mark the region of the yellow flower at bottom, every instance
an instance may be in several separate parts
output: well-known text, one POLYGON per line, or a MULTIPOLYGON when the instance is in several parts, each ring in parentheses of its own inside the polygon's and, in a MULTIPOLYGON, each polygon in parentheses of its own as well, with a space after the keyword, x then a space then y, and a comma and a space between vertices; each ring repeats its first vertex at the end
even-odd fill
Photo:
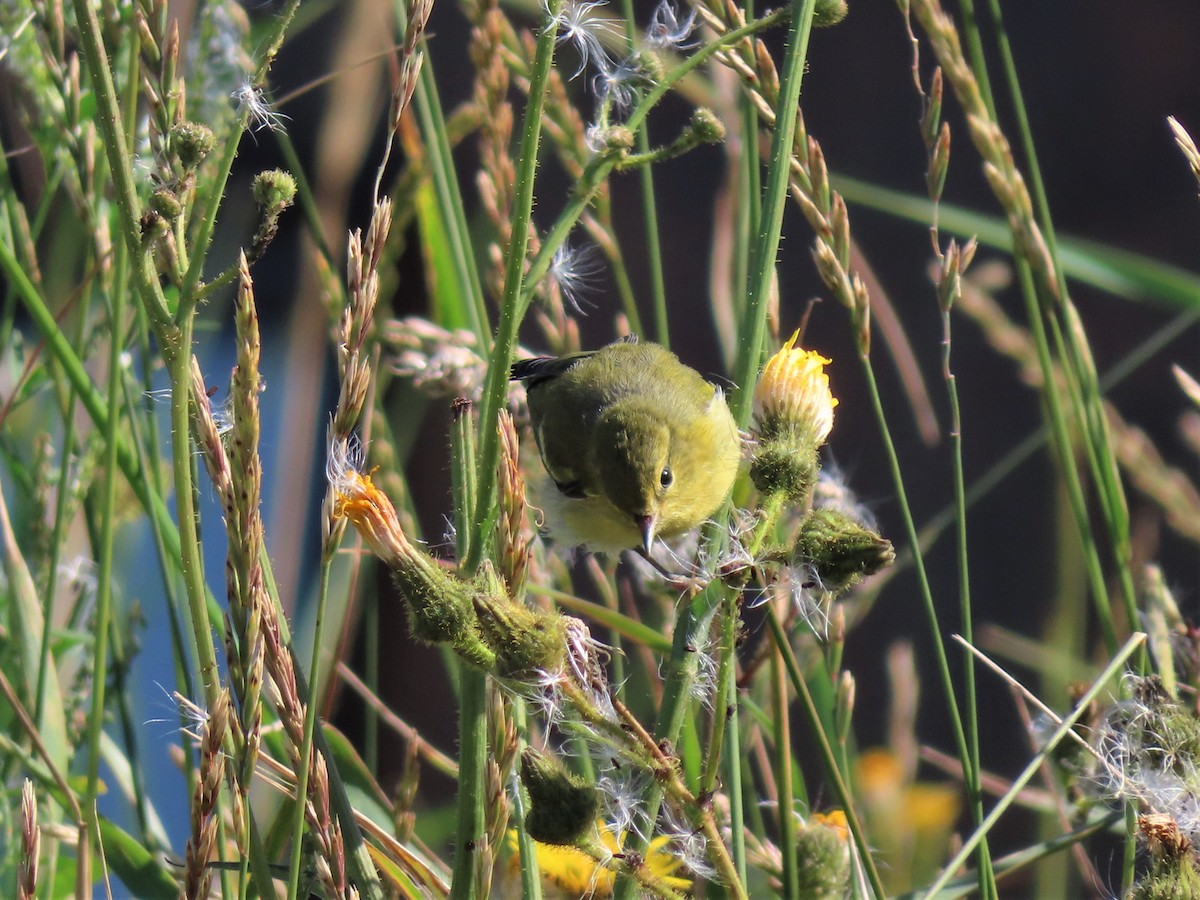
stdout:
MULTIPOLYGON (((534 841, 538 866, 543 878, 559 888, 569 897, 605 898, 613 894, 616 873, 602 865, 585 852, 573 847, 549 845, 534 841)), ((688 890, 692 884, 691 880, 674 875, 682 866, 681 860, 668 853, 666 848, 670 841, 665 835, 653 839, 648 846, 644 865, 647 872, 664 886, 679 890, 688 890)), ((620 853, 625 839, 624 833, 618 837, 605 822, 598 820, 596 826, 600 845, 611 854, 620 853)), ((511 864, 519 867, 516 831, 511 829, 508 834, 509 844, 513 852, 511 864)))
POLYGON ((810 438, 813 448, 823 444, 832 430, 833 410, 839 403, 832 395, 824 368, 832 360, 795 346, 799 333, 798 329, 767 362, 763 369, 754 393, 753 410, 760 435, 771 437, 786 431, 810 438))

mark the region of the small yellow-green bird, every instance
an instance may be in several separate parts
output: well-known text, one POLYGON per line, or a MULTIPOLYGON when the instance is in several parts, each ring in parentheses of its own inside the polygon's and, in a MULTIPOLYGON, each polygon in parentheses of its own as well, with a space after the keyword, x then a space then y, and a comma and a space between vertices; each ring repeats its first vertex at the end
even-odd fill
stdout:
POLYGON ((730 490, 740 462, 740 436, 722 391, 662 346, 633 339, 613 343, 598 350, 558 358, 545 357, 516 362, 510 376, 526 383, 530 416, 544 468, 555 487, 534 492, 553 534, 564 543, 607 552, 640 547, 648 556, 656 536, 673 537, 694 528, 714 512, 730 490))

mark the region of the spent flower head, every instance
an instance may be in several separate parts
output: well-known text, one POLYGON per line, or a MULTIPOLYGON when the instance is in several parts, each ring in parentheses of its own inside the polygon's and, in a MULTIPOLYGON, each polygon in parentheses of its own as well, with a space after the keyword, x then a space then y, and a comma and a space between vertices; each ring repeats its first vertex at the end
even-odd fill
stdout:
POLYGON ((555 251, 549 273, 557 286, 564 302, 579 315, 587 316, 585 305, 590 307, 595 305, 585 299, 585 295, 594 289, 596 279, 604 270, 599 258, 599 252, 594 245, 586 244, 575 247, 564 241, 555 251))
POLYGON ((696 27, 696 11, 690 8, 686 16, 681 16, 674 3, 669 0, 662 0, 655 9, 645 35, 645 41, 648 46, 657 49, 669 49, 679 51, 696 47, 699 42, 694 40, 688 41, 696 27))
POLYGON ((592 80, 593 91, 602 102, 607 104, 619 113, 623 113, 634 105, 638 89, 650 81, 649 75, 642 66, 638 57, 633 56, 614 64, 602 66, 592 80))
POLYGON ((248 82, 244 82, 231 94, 237 102, 239 114, 246 113, 248 117, 248 127, 253 134, 265 128, 271 131, 278 131, 284 129, 284 123, 289 117, 273 109, 268 102, 264 91, 248 82))
POLYGON ((552 16, 550 25, 558 30, 556 41, 560 44, 573 43, 580 58, 578 69, 571 75, 572 80, 582 73, 590 61, 594 60, 597 67, 602 70, 610 66, 611 62, 603 45, 603 35, 616 35, 613 24, 596 10, 606 5, 606 0, 588 0, 584 3, 577 0, 564 0, 557 14, 552 16))

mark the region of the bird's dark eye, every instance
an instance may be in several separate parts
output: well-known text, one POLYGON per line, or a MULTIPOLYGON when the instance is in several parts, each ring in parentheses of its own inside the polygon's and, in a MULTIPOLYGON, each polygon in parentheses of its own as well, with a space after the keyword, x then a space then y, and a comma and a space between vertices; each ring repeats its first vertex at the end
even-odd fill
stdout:
POLYGON ((663 488, 669 487, 673 481, 673 475, 670 467, 664 467, 660 475, 660 483, 663 488))

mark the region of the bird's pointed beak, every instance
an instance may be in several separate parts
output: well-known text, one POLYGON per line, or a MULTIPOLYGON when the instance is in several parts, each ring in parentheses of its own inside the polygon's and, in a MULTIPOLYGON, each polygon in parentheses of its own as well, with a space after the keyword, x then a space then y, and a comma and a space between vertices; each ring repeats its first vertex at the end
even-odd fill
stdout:
POLYGON ((655 537, 655 533, 657 524, 657 516, 648 514, 633 517, 637 526, 642 536, 642 547, 647 554, 651 553, 655 537))

